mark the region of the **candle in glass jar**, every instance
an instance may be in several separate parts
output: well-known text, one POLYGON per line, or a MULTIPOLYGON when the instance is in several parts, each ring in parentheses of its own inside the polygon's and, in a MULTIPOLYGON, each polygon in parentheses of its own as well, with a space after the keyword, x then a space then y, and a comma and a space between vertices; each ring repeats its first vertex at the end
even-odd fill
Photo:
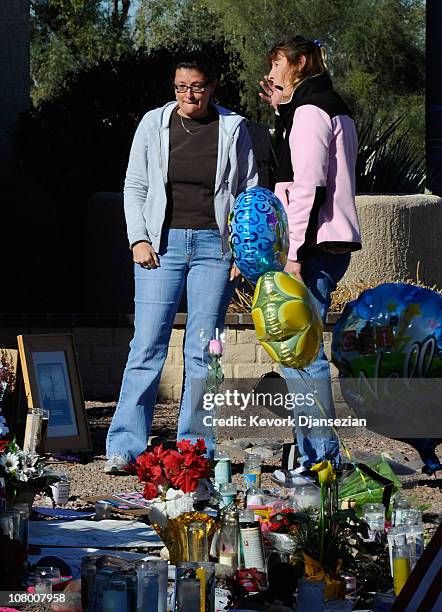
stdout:
POLYGON ((205 523, 196 522, 190 524, 187 531, 188 541, 188 561, 208 561, 208 551, 206 527, 205 523))
POLYGON ((180 579, 176 586, 177 590, 176 601, 176 608, 177 612, 200 612, 200 595, 201 583, 199 579, 180 579))

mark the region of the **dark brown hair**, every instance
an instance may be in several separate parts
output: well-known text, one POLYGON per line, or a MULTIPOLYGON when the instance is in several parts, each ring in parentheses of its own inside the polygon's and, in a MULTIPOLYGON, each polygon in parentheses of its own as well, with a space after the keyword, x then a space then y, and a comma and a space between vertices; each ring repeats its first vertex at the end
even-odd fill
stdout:
POLYGON ((173 76, 175 74, 176 70, 181 69, 197 70, 204 75, 208 83, 214 83, 217 79, 217 72, 215 64, 212 58, 202 51, 195 51, 193 52, 189 52, 179 55, 175 63, 173 76))
POLYGON ((289 64, 293 69, 293 83, 294 87, 298 86, 304 80, 312 76, 328 72, 326 61, 327 55, 325 47, 318 41, 312 41, 301 36, 294 36, 293 38, 285 39, 273 44, 267 55, 267 60, 270 66, 272 61, 276 59, 279 54, 283 54, 287 59, 289 64), (299 72, 297 68, 301 56, 305 56, 306 60, 305 65, 299 72))

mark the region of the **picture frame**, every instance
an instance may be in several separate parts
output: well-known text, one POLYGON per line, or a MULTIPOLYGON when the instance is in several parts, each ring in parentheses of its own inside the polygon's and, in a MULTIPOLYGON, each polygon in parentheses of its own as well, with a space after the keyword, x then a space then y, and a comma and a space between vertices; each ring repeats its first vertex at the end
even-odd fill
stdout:
POLYGON ((46 452, 88 451, 92 449, 77 358, 73 334, 43 334, 39 335, 17 335, 24 384, 28 408, 39 408, 50 411, 46 448, 46 452))

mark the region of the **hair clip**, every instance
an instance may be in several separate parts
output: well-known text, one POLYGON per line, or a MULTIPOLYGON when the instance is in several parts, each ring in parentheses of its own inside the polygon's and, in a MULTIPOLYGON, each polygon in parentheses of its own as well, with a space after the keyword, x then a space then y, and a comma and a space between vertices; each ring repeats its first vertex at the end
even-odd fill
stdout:
POLYGON ((323 46, 321 41, 318 39, 316 39, 313 41, 316 46, 321 47, 323 46))

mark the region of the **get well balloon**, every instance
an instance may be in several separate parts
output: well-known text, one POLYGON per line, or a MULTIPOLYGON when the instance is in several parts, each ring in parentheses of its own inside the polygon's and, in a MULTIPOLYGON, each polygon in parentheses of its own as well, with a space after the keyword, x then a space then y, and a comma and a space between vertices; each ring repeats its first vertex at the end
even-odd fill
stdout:
POLYGON ((332 346, 332 360, 339 369, 341 389, 345 399, 358 416, 366 418, 369 429, 393 438, 442 438, 441 400, 442 394, 442 295, 426 288, 404 283, 387 283, 365 291, 357 299, 347 304, 341 317, 334 327, 332 346))
POLYGON ((287 218, 282 202, 270 191, 260 187, 251 187, 239 195, 229 216, 229 241, 234 261, 243 275, 251 281, 257 281, 260 276, 268 271, 276 271, 283 270, 287 259, 289 245, 288 224, 287 218))
POLYGON ((323 325, 314 298, 304 284, 293 276, 284 272, 268 272, 259 279, 255 289, 251 312, 258 340, 262 346, 273 360, 285 366, 302 369, 309 365, 316 359, 322 341, 323 325))
POLYGON ((407 378, 411 374, 415 377, 442 377, 442 295, 426 288, 404 283, 387 283, 362 292, 357 299, 347 304, 341 317, 334 327, 332 346, 332 358, 342 376, 358 377, 362 373, 368 377, 384 378, 391 375, 401 378, 407 378))

